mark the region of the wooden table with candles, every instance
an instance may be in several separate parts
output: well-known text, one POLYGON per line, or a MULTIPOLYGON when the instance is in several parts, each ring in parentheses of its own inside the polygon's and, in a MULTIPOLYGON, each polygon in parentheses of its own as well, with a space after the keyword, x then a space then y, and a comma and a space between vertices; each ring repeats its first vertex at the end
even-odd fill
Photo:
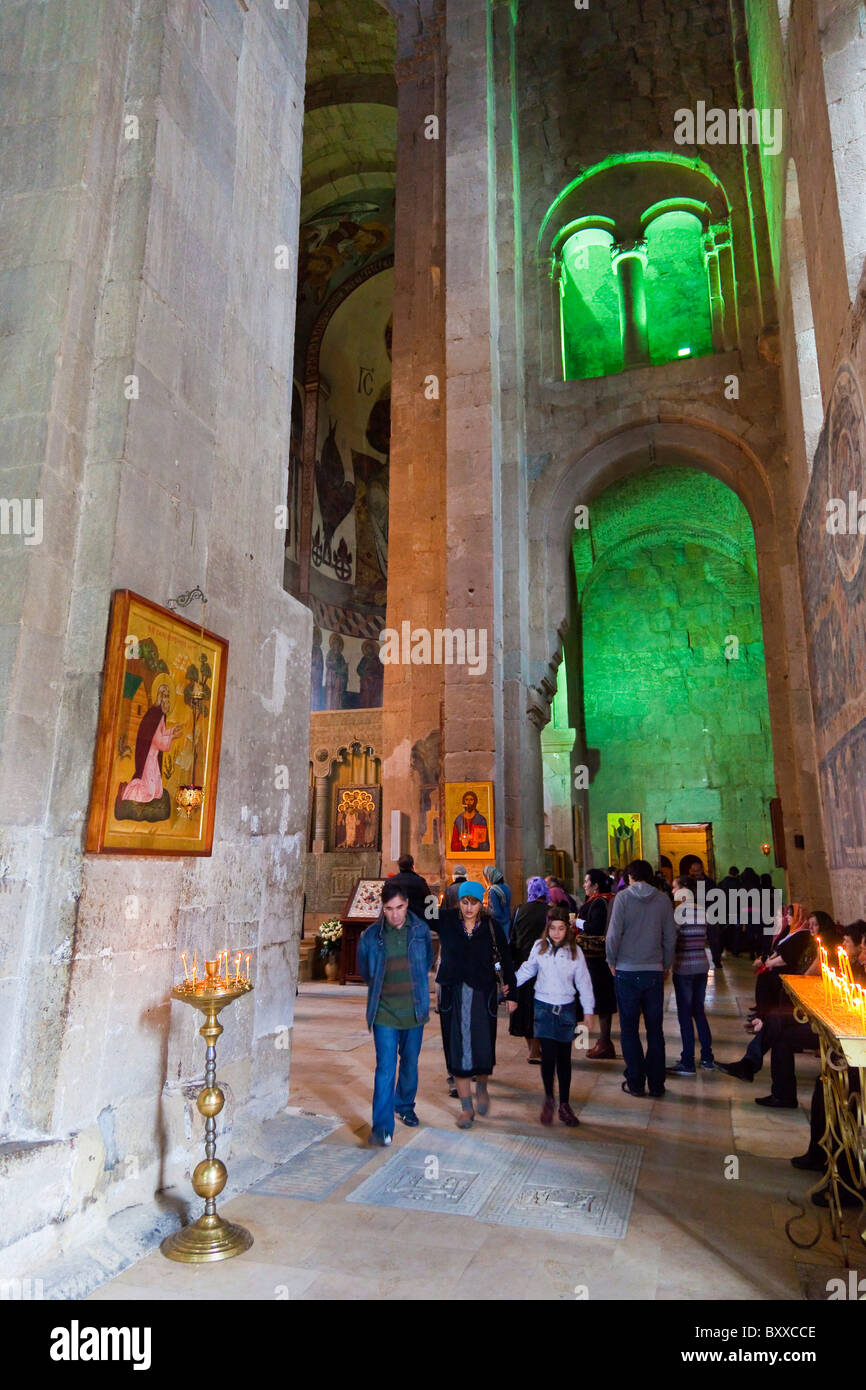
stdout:
POLYGON ((839 947, 836 968, 830 961, 829 953, 818 938, 821 976, 782 975, 782 984, 794 1003, 794 1017, 800 1022, 808 1022, 820 1042, 821 1074, 826 1120, 820 1143, 827 1157, 827 1171, 810 1190, 810 1194, 826 1187, 833 1235, 841 1244, 846 1265, 848 1261, 840 1195, 842 1189, 857 1197, 861 1204, 858 1216, 861 1240, 866 1240, 862 1227, 866 1201, 866 1116, 863 1111, 866 1094, 866 991, 854 981, 847 954, 839 947))

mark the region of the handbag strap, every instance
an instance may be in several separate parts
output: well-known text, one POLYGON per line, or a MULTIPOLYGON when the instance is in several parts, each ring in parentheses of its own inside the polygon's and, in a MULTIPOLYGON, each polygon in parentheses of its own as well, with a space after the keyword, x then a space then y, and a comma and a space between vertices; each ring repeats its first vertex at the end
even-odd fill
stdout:
POLYGON ((488 925, 490 933, 493 953, 494 965, 501 965, 501 953, 497 942, 492 918, 488 916, 488 925))

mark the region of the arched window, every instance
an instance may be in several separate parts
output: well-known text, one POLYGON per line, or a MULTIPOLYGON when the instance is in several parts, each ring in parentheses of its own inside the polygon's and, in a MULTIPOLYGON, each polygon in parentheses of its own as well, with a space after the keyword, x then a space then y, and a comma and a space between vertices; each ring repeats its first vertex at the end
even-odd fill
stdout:
POLYGON ((602 377, 631 368, 727 350, 737 345, 737 316, 729 205, 720 183, 702 161, 652 153, 614 156, 575 179, 554 202, 544 220, 539 237, 539 256, 547 264, 554 291, 549 331, 559 342, 563 380, 602 377))
POLYGON ((601 377, 622 370, 622 358, 618 290, 611 258, 613 237, 610 231, 599 227, 589 227, 578 231, 567 240, 562 249, 562 272, 559 283, 561 300, 560 317, 564 379, 601 377))
POLYGON ((685 356, 699 356, 712 353, 713 345, 709 290, 703 248, 703 228, 700 219, 690 211, 674 210, 657 216, 646 228, 647 263, 645 272, 649 352, 651 363, 659 363, 685 356))
POLYGON ((785 242, 795 335, 800 396, 805 452, 810 473, 823 422, 824 411, 821 392, 810 288, 808 277, 803 226, 801 217, 798 178, 795 164, 792 158, 788 163, 786 187, 785 224, 785 242))

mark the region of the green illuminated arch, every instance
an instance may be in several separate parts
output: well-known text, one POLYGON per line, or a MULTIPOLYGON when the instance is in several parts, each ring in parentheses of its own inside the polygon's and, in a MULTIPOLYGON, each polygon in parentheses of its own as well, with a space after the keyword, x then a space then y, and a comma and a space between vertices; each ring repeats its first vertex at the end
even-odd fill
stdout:
POLYGON ((571 709, 571 726, 581 727, 593 770, 586 807, 595 863, 607 862, 606 815, 611 810, 639 811, 643 817, 645 857, 656 855, 654 824, 672 821, 712 821, 718 862, 754 863, 768 830, 767 802, 776 794, 754 532, 747 509, 733 491, 716 478, 697 469, 661 465, 616 481, 589 504, 590 530, 575 530, 572 544, 580 620, 580 647, 570 658, 574 694, 582 694, 582 710, 571 709))
POLYGON ((722 184, 703 160, 650 152, 610 156, 572 180, 551 205, 541 224, 538 247, 556 287, 555 310, 564 380, 594 378, 617 373, 625 366, 650 365, 727 349, 737 343, 736 297, 730 229, 730 208, 722 184), (626 258, 616 252, 625 246, 626 258))

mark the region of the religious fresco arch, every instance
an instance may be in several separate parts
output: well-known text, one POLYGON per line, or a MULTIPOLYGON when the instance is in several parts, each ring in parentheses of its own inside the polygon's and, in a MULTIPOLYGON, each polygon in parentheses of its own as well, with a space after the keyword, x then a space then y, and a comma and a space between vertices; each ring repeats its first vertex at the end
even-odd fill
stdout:
POLYGON ((378 658, 378 635, 384 623, 387 594, 391 373, 396 162, 397 38, 393 9, 374 0, 334 0, 333 5, 311 5, 307 55, 293 403, 283 587, 313 611, 310 706, 313 713, 382 707, 383 667, 378 658))

